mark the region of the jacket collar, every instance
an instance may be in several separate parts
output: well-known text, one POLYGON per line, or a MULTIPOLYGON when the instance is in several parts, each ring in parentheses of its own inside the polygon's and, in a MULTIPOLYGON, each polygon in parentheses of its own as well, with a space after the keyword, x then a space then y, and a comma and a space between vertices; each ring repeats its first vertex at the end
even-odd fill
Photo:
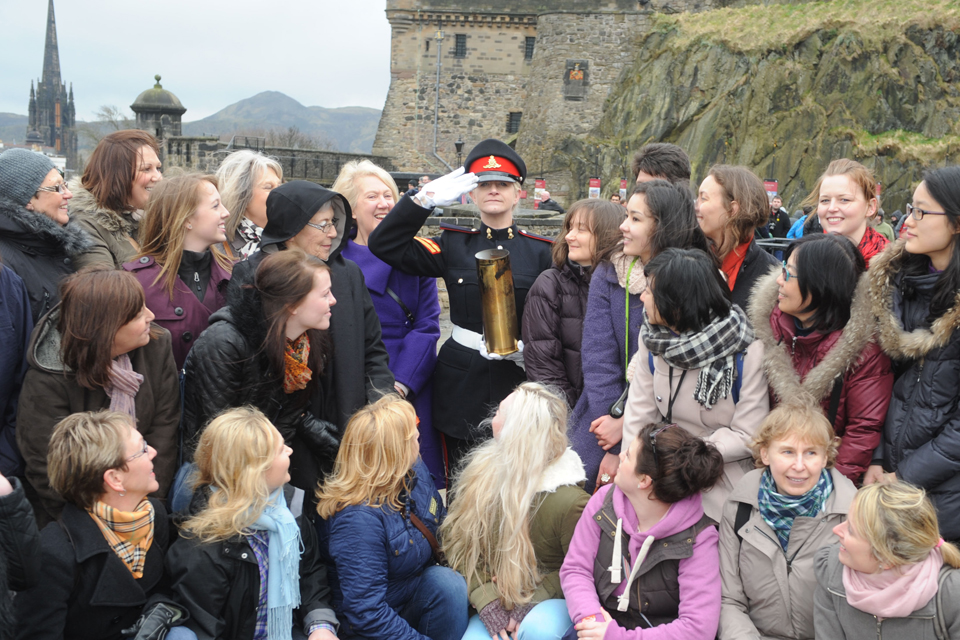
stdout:
POLYGON ((584 470, 584 466, 579 456, 573 449, 568 447, 560 457, 545 469, 541 475, 537 492, 555 492, 560 486, 575 485, 585 482, 587 478, 584 470))
POLYGON ((869 291, 873 314, 877 318, 879 331, 878 340, 884 351, 893 358, 904 360, 913 360, 921 358, 933 350, 944 346, 949 342, 955 330, 960 324, 960 292, 957 293, 953 306, 933 322, 929 329, 922 328, 909 332, 904 330, 899 319, 893 312, 893 296, 897 285, 894 278, 900 273, 901 263, 905 253, 905 240, 899 240, 887 246, 884 251, 873 258, 868 272, 870 285, 869 291))
MULTIPOLYGON (((856 487, 834 467, 829 469, 834 488, 824 504, 824 514, 829 515, 847 515, 849 506, 856 494, 856 487)), ((749 472, 738 482, 728 500, 734 502, 741 502, 749 504, 755 509, 759 509, 758 500, 760 480, 765 468, 759 468, 749 472)))
POLYGON ((60 357, 61 335, 57 328, 60 312, 60 305, 58 304, 38 320, 37 325, 32 335, 27 354, 27 360, 29 364, 47 372, 61 373, 69 373, 69 369, 65 366, 60 357))
POLYGON ((519 230, 516 224, 512 224, 508 227, 501 229, 494 229, 481 222, 480 227, 480 237, 497 242, 515 239, 520 237, 519 230))
POLYGON ((81 181, 79 177, 70 181, 69 188, 73 194, 69 207, 71 215, 79 215, 90 219, 109 231, 122 231, 130 235, 136 230, 138 223, 136 212, 117 212, 101 207, 91 193, 81 185, 81 181))
POLYGON ((757 336, 764 344, 764 368, 774 394, 781 399, 795 396, 801 389, 810 393, 818 403, 831 392, 836 377, 843 374, 856 365, 861 353, 873 337, 875 323, 870 301, 869 280, 866 274, 861 276, 851 304, 851 316, 841 335, 820 362, 807 374, 802 383, 793 366, 793 361, 786 345, 781 344, 781 337, 776 335, 771 324, 771 314, 776 310, 778 290, 777 279, 778 273, 774 272, 762 277, 754 287, 748 310, 748 314, 757 336))
POLYGON ((348 239, 347 244, 343 252, 343 257, 357 263, 363 273, 364 278, 367 288, 381 295, 385 294, 392 268, 386 263, 374 255, 367 246, 357 244, 353 239, 348 239))

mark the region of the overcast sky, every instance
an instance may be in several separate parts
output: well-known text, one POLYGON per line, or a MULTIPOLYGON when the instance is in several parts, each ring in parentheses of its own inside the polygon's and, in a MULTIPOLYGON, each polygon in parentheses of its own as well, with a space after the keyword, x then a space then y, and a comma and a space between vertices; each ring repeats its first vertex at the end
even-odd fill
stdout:
MULTIPOLYGON (((337 107, 360 106, 382 109, 389 85, 390 51, 390 28, 384 12, 386 0, 161 0, 148 3, 140 0, 54 0, 63 82, 73 83, 78 120, 91 119, 100 105, 116 105, 127 109, 140 92, 153 86, 155 74, 161 74, 163 87, 175 93, 187 109, 184 121, 201 119, 232 103, 267 90, 280 91, 307 106, 337 107)), ((27 115, 30 83, 41 75, 48 0, 0 0, 0 111, 27 115)))

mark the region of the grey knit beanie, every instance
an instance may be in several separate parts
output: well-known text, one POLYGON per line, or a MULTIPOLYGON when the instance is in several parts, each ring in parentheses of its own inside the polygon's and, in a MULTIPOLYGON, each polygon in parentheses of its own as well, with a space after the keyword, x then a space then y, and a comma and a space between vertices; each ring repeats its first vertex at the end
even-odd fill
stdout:
POLYGON ((26 205, 36 193, 47 175, 55 166, 50 158, 40 153, 20 148, 5 150, 0 156, 0 197, 5 197, 22 206, 26 205))

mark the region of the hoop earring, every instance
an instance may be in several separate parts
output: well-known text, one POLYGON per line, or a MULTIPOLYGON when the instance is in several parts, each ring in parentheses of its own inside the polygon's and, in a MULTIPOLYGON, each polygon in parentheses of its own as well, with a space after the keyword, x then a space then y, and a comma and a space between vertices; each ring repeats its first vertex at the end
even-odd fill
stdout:
POLYGON ((125 492, 121 491, 120 493, 119 491, 119 496, 121 497, 125 497, 125 492))

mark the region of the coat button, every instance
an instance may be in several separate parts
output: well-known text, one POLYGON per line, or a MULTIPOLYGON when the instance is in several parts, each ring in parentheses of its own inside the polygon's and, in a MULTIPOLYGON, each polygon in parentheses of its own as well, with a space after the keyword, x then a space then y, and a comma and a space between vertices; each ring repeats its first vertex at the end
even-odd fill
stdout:
POLYGON ((459 278, 458 280, 458 284, 462 284, 463 282, 463 278, 459 278))
POLYGON ((248 555, 246 552, 245 552, 241 554, 241 558, 243 559, 247 559, 248 555))
POLYGON ((180 316, 184 315, 184 311, 182 307, 176 307, 174 311, 175 315, 180 316))
POLYGON ((399 550, 395 550, 395 556, 399 556, 399 550))
POLYGON ((142 257, 141 257, 139 261, 141 264, 145 264, 149 262, 150 260, 150 258, 146 256, 142 257))
POLYGON ((192 339, 192 333, 189 331, 185 331, 182 335, 182 340, 185 342, 190 342, 192 339))
POLYGON ((66 265, 70 265, 72 261, 69 257, 65 258, 64 257, 63 263, 66 265))
POLYGON ((503 249, 502 245, 498 245, 497 247, 500 251, 501 250, 503 249))
POLYGON ((669 543, 665 542, 663 543, 663 547, 668 547, 669 543))
POLYGON ((414 544, 414 540, 412 539, 410 539, 409 542, 412 546, 414 544))

